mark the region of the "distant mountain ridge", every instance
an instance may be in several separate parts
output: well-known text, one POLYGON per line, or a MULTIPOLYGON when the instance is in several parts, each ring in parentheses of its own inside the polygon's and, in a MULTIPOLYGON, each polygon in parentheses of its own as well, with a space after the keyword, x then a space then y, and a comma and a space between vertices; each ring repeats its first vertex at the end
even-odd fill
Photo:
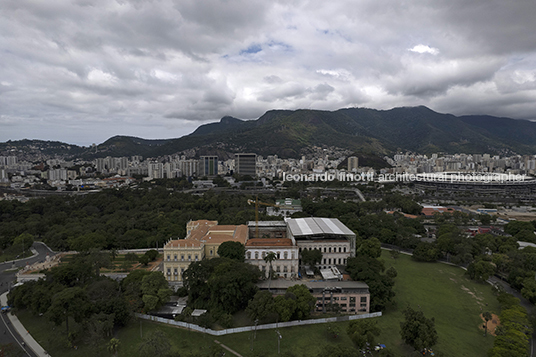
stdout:
POLYGON ((193 133, 176 139, 149 140, 125 136, 114 136, 94 149, 85 149, 85 156, 125 156, 140 155, 144 157, 154 157, 173 154, 193 149, 197 155, 217 154, 223 157, 234 152, 254 152, 263 156, 276 154, 282 157, 299 157, 301 149, 311 146, 332 146, 369 154, 382 156, 399 150, 426 153, 442 152, 449 153, 536 154, 536 123, 530 121, 481 115, 458 116, 438 113, 424 106, 395 108, 388 110, 381 110, 362 108, 347 108, 334 111, 308 110, 270 110, 256 120, 243 120, 228 116, 223 117, 220 121, 199 126, 193 133))

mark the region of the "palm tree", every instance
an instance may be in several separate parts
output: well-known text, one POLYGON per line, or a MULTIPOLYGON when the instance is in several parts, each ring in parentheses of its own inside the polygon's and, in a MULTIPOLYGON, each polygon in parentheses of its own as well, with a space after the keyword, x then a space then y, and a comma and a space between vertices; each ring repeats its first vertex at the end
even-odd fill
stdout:
POLYGON ((272 262, 277 259, 277 255, 273 252, 269 251, 271 252, 266 253, 268 254, 264 257, 264 261, 270 265, 269 274, 269 291, 270 289, 272 272, 272 262))

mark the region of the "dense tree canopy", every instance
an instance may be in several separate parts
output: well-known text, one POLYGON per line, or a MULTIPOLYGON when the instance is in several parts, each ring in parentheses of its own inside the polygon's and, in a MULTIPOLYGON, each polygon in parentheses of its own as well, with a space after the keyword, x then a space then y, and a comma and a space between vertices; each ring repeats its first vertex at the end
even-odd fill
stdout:
POLYGON ((385 269, 384 265, 382 262, 367 255, 359 255, 352 258, 348 258, 346 269, 353 280, 365 282, 369 287, 371 299, 370 306, 370 311, 380 311, 393 301, 395 294, 393 290, 394 283, 393 274, 382 274, 385 269))
POLYGON ((184 286, 187 288, 189 296, 189 303, 196 308, 209 308, 228 313, 233 313, 246 307, 248 303, 254 296, 257 291, 256 283, 262 274, 257 267, 252 265, 227 258, 220 257, 192 263, 184 273, 184 286))
POLYGON ((401 330, 399 331, 404 342, 418 351, 422 351, 424 348, 428 349, 432 347, 437 343, 438 337, 435 327, 434 317, 430 319, 425 317, 423 311, 414 310, 408 306, 404 311, 404 321, 400 323, 401 330))
POLYGON ((245 247, 242 243, 235 241, 228 241, 222 243, 218 248, 217 254, 221 257, 225 257, 227 258, 236 260, 240 262, 244 262, 245 258, 245 247))
MULTIPOLYGON (((255 219, 254 209, 247 205, 247 195, 231 195, 208 192, 201 196, 170 191, 162 186, 154 185, 148 189, 111 189, 81 196, 56 196, 31 200, 25 203, 14 201, 0 201, 0 249, 7 249, 20 243, 14 239, 24 233, 30 237, 42 240, 55 250, 71 250, 88 251, 92 249, 124 249, 162 246, 170 237, 184 238, 186 223, 191 220, 202 219, 216 220, 221 224, 242 224, 255 219)), ((32 244, 30 239, 24 241, 24 245, 28 247, 32 244)), ((268 218, 261 213, 260 219, 268 218)))

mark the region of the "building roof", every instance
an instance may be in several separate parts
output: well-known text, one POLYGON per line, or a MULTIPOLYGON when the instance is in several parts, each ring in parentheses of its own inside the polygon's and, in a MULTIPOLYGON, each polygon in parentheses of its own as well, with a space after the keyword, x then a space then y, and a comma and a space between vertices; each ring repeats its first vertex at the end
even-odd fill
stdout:
POLYGON ((341 236, 356 235, 336 218, 322 218, 312 217, 310 218, 304 218, 288 219, 287 222, 289 228, 293 236, 323 235, 321 234, 330 235, 343 235, 341 236))
MULTIPOLYGON (((284 221, 279 221, 275 220, 273 221, 258 221, 258 226, 261 227, 285 227, 286 229, 287 223, 284 221)), ((248 221, 247 224, 250 227, 255 227, 257 224, 257 222, 255 221, 248 221)))
POLYGON ((172 240, 167 243, 164 248, 166 249, 181 248, 198 248, 203 247, 204 243, 198 241, 187 239, 181 239, 179 240, 172 240))
POLYGON ((282 290, 295 285, 303 284, 307 286, 308 288, 313 289, 334 288, 339 287, 345 289, 368 289, 369 287, 366 283, 359 281, 294 281, 283 279, 270 280, 272 281, 264 280, 256 284, 261 289, 276 289, 282 290))
POLYGON ((424 205, 422 210, 421 213, 426 216, 433 216, 435 212, 442 213, 446 212, 450 212, 455 211, 451 208, 449 208, 441 206, 428 206, 424 205))
POLYGON ((236 241, 245 244, 248 238, 249 231, 247 225, 241 225, 237 226, 213 226, 202 236, 195 234, 191 234, 198 239, 203 242, 208 243, 220 244, 227 241, 236 241))
POLYGON ((292 241, 291 239, 287 238, 255 238, 253 239, 249 239, 246 244, 246 247, 276 247, 293 246, 292 241))

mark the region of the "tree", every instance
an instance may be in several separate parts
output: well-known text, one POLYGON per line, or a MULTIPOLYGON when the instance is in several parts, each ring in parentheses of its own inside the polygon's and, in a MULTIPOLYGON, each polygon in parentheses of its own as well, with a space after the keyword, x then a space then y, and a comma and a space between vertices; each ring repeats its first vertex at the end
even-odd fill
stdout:
POLYGON ((217 253, 220 257, 224 257, 242 262, 244 262, 245 258, 245 248, 243 244, 239 242, 235 241, 228 241, 223 243, 218 247, 217 253))
POLYGON ((246 307, 250 299, 254 296, 257 291, 256 284, 261 274, 257 267, 249 264, 225 258, 222 258, 221 263, 215 269, 208 280, 208 284, 210 289, 210 307, 215 308, 221 311, 232 314, 246 307))
POLYGON ((438 336, 435 327, 435 322, 434 318, 429 319, 425 317, 423 311, 416 311, 408 306, 404 311, 405 320, 399 324, 401 328, 400 333, 403 341, 417 351, 421 351, 426 348, 430 348, 437 343, 438 336))
POLYGON ((355 320, 350 323, 347 329, 348 335, 352 341, 358 349, 362 349, 366 347, 367 342, 369 346, 375 346, 375 337, 379 335, 381 331, 377 325, 376 321, 369 319, 362 319, 360 320, 355 320))
POLYGON ((268 254, 264 257, 264 261, 267 263, 269 263, 269 289, 270 289, 272 274, 273 269, 272 266, 272 262, 277 259, 277 255, 275 254, 276 253, 271 251, 267 253, 268 254))
POLYGON ((365 255, 352 258, 348 258, 346 269, 353 281, 362 281, 369 285, 369 289, 371 298, 370 307, 370 311, 380 311, 392 301, 395 295, 393 290, 394 282, 393 278, 386 274, 385 275, 381 274, 385 269, 383 262, 365 255))
POLYGON ((275 309, 279 316, 280 321, 286 322, 291 320, 295 312, 297 305, 296 300, 286 296, 279 295, 275 297, 275 309))
POLYGON ((271 293, 267 291, 258 291, 255 295, 252 300, 249 301, 248 306, 246 310, 247 315, 253 320, 262 320, 266 318, 271 313, 275 312, 274 299, 271 293))
POLYGON ((439 256, 439 251, 436 246, 432 243, 420 242, 416 247, 413 252, 413 259, 418 261, 431 262, 436 261, 439 256))
POLYGON ((287 294, 289 293, 294 295, 296 302, 295 318, 300 319, 305 319, 309 317, 312 310, 316 302, 316 298, 314 297, 306 286, 302 284, 298 284, 287 288, 287 294))
POLYGON ((147 275, 143 276, 141 284, 142 299, 144 303, 144 309, 147 311, 152 311, 157 309, 164 304, 168 300, 172 293, 164 276, 159 272, 152 272, 147 275))
POLYGON ((468 265, 466 273, 471 279, 481 282, 485 282, 489 277, 491 275, 495 273, 495 267, 488 262, 481 260, 480 261, 472 262, 468 265))
POLYGON ((316 267, 316 264, 319 264, 322 260, 322 252, 318 249, 313 249, 311 250, 305 249, 299 254, 301 254, 301 258, 302 262, 304 265, 308 265, 312 267, 316 267))
POLYGON ((246 307, 257 291, 256 284, 261 274, 257 267, 249 264, 226 258, 215 258, 192 263, 184 273, 184 286, 188 289, 189 305, 199 308, 209 308, 219 310, 220 312, 233 313, 246 307))
POLYGON ((361 245, 357 251, 358 256, 359 255, 364 255, 368 256, 372 258, 379 258, 381 255, 381 242, 376 238, 369 238, 371 239, 364 240, 361 245))
POLYGON ((487 323, 492 319, 492 315, 489 311, 485 311, 484 313, 483 311, 482 317, 484 318, 485 322, 484 327, 485 331, 485 335, 487 335, 487 323))
POLYGON ((71 288, 67 288, 58 293, 53 296, 52 303, 47 312, 48 317, 58 326, 65 320, 66 326, 66 334, 69 335, 69 317, 73 317, 76 322, 81 322, 83 318, 87 315, 89 308, 85 291, 79 287, 73 287, 71 288))

